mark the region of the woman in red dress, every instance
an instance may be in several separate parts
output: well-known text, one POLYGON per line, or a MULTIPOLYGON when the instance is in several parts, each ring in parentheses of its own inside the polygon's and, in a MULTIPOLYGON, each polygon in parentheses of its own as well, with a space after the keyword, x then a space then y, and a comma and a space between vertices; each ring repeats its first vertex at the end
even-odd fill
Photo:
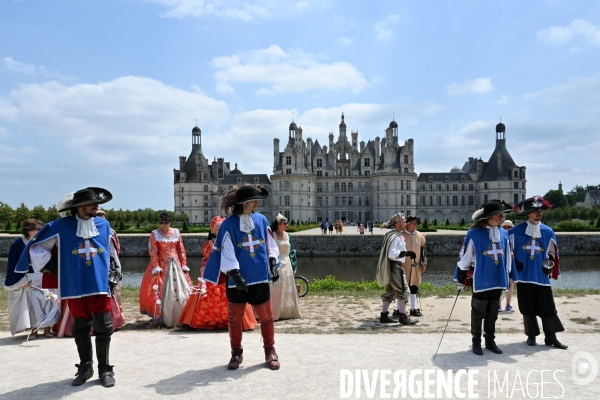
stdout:
POLYGON ((150 234, 149 247, 149 251, 151 260, 142 280, 139 297, 140 305, 140 313, 152 317, 156 325, 164 324, 165 322, 161 313, 161 299, 163 299, 163 290, 170 258, 173 258, 185 278, 184 282, 179 283, 186 287, 191 288, 192 284, 188 271, 187 260, 182 238, 179 230, 171 227, 172 218, 170 214, 166 213, 161 213, 160 218, 160 229, 155 230, 150 234))
MULTIPOLYGON (((202 250, 203 257, 199 280, 182 313, 178 322, 189 326, 196 329, 215 330, 226 330, 228 327, 228 302, 226 296, 226 276, 222 274, 218 285, 215 285, 202 279, 204 268, 213 250, 215 240, 222 222, 224 218, 217 216, 211 221, 209 237, 202 250)), ((248 303, 243 320, 243 326, 244 330, 250 330, 254 329, 257 323, 251 306, 248 303)))

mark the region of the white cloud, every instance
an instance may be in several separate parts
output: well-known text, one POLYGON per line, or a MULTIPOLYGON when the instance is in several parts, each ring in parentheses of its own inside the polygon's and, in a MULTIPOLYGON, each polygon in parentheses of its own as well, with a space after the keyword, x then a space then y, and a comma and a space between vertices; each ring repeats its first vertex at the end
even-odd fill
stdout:
POLYGON ((32 64, 29 64, 15 60, 12 57, 8 56, 3 58, 3 62, 5 67, 9 70, 14 72, 23 73, 31 75, 38 75, 42 76, 46 78, 58 78, 62 80, 71 80, 75 79, 71 76, 61 74, 55 71, 50 71, 42 65, 37 66, 32 64))
POLYGON ((582 19, 575 19, 567 26, 552 26, 537 32, 537 37, 541 40, 554 45, 563 45, 569 42, 579 35, 588 43, 596 46, 600 46, 600 26, 597 26, 590 22, 582 19))
POLYGON ((556 113, 571 113, 578 116, 583 115, 597 117, 600 113, 600 72, 588 77, 571 77, 564 83, 556 85, 525 95, 524 98, 527 101, 535 101, 537 105, 546 110, 551 110, 556 116, 556 113))
POLYGON ((247 83, 265 85, 257 89, 256 94, 263 95, 277 93, 301 93, 313 90, 350 90, 356 93, 365 88, 368 84, 362 74, 351 64, 346 62, 320 63, 310 54, 294 51, 287 52, 274 44, 265 49, 250 51, 227 57, 217 57, 212 60, 212 65, 217 71, 215 75, 217 90, 221 92, 226 88, 225 92, 230 91, 231 83, 247 83))
POLYGON ((445 87, 448 96, 464 96, 470 94, 482 94, 494 90, 490 78, 477 78, 472 80, 468 80, 461 83, 453 83, 445 87))
POLYGON ((400 15, 388 15, 385 19, 381 20, 375 22, 374 29, 376 38, 382 40, 386 40, 392 37, 394 32, 391 26, 393 24, 400 20, 400 15))
POLYGON ((347 46, 352 44, 354 40, 353 38, 341 37, 339 39, 339 44, 347 46))

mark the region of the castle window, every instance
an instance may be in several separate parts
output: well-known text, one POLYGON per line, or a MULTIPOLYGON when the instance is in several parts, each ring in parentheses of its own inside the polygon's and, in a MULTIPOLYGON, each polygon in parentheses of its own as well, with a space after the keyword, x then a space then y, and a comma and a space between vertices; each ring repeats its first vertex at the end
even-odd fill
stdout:
POLYGON ((519 201, 519 196, 516 192, 514 195, 514 203, 518 203, 519 201))
POLYGON ((426 185, 422 184, 420 186, 420 191, 425 191, 425 186, 426 185))
POLYGON ((364 161, 364 166, 366 167, 370 167, 370 158, 365 158, 364 161))
POLYGON ((484 196, 483 202, 484 201, 485 204, 488 200, 488 196, 486 193, 484 196))
POLYGON ((401 184, 400 189, 403 190, 404 190, 404 180, 401 180, 401 184))
POLYGON ((406 205, 411 205, 411 197, 410 195, 406 195, 406 205))
POLYGON ((429 196, 429 203, 428 205, 432 206, 433 204, 433 196, 429 196))
POLYGON ((406 188, 407 190, 411 190, 411 182, 412 181, 408 180, 406 182, 406 188))
POLYGON ((286 191, 290 191, 291 189, 291 182, 289 181, 284 181, 284 190, 286 191))
POLYGON ((464 206, 465 204, 465 196, 463 196, 465 195, 461 196, 461 205, 464 206))
POLYGON ((370 197, 366 196, 368 197, 365 197, 365 206, 370 206, 370 197))
POLYGON ((286 165, 290 165, 292 164, 291 162, 291 158, 292 160, 291 156, 286 156, 286 165))
POLYGON ((454 195, 453 197, 452 195, 452 205, 454 206, 458 206, 458 196, 454 195))
POLYGON ((484 189, 487 190, 488 188, 488 184, 486 183, 484 183, 484 189))
POLYGON ((429 186, 429 190, 428 188, 429 191, 433 191, 433 185, 431 184, 427 185, 429 186))
POLYGON ((317 176, 321 177, 322 175, 322 171, 318 170, 320 171, 317 171, 317 176))
POLYGON ((346 206, 347 202, 346 204, 346 197, 342 197, 341 200, 341 204, 342 206, 346 206))
POLYGON ((284 202, 285 200, 284 206, 289 207, 290 205, 290 196, 288 195, 284 197, 284 202))
POLYGON ((445 191, 449 191, 450 189, 449 184, 445 184, 445 191))
POLYGON ((184 196, 183 197, 182 195, 181 200, 184 200, 184 196))
POLYGON ((185 191, 184 190, 182 186, 181 188, 181 192, 185 191))
POLYGON ((453 191, 458 191, 458 184, 453 184, 453 191))
POLYGON ((474 205, 474 197, 473 195, 469 195, 468 200, 469 204, 467 205, 471 206, 474 205))
POLYGON ((291 174, 291 169, 286 169, 286 174, 291 174))
POLYGON ((337 170, 337 176, 341 176, 341 167, 338 167, 337 170))
MULTIPOLYGON (((474 190, 474 186, 473 184, 469 184, 469 189, 467 190, 472 191, 474 190)), ((472 205, 471 203, 470 205, 472 205)))
POLYGON ((239 177, 237 179, 237 183, 239 186, 242 182, 242 179, 243 178, 239 177))
POLYGON ((449 196, 445 195, 447 196, 444 196, 444 205, 448 206, 449 204, 449 196))
POLYGON ((348 206, 353 206, 353 197, 348 197, 348 206))
POLYGON ((339 206, 340 204, 340 198, 338 197, 334 197, 334 204, 335 206, 339 206))
POLYGON ((418 203, 422 206, 426 205, 425 204, 425 196, 420 196, 420 203, 418 203))
POLYGON ((345 169, 345 171, 344 175, 347 176, 349 175, 349 170, 347 166, 345 169))
POLYGON ((525 189, 525 185, 526 185, 524 181, 522 184, 522 189, 525 189))
POLYGON ((322 159, 318 159, 316 160, 317 166, 318 168, 322 168, 323 161, 322 159))
POLYGON ((354 183, 350 182, 348 184, 348 192, 353 192, 353 184, 354 183))
POLYGON ((436 190, 439 191, 443 190, 442 189, 442 185, 441 184, 437 184, 436 186, 436 190))
POLYGON ((409 159, 408 155, 404 155, 404 164, 408 164, 409 163, 409 159))
POLYGON ((322 197, 317 197, 317 205, 318 207, 322 207, 323 203, 322 201, 322 197))
POLYGON ((289 210, 285 210, 287 211, 284 211, 284 215, 288 221, 291 220, 291 214, 289 210))
POLYGON ((323 192, 323 187, 322 182, 318 182, 317 185, 317 192, 319 193, 323 192))
POLYGON ((205 172, 203 175, 203 180, 207 180, 207 175, 205 172))
POLYGON ((258 177, 254 177, 254 183, 257 184, 259 183, 259 178, 258 177))
POLYGON ((436 196, 436 205, 441 205, 441 196, 436 196))
POLYGON ((461 182, 464 182, 465 181, 465 177, 463 176, 461 176, 461 182))
POLYGON ((347 187, 345 182, 342 182, 341 185, 341 190, 342 192, 346 192, 346 189, 347 187))
POLYGON ((404 173, 408 173, 408 171, 409 173, 408 168, 404 168, 404 173))
POLYGON ((446 175, 444 179, 446 183, 447 182, 449 181, 449 177, 447 176, 446 175))
POLYGON ((429 182, 432 182, 433 181, 433 177, 430 175, 428 178, 429 182))
POLYGON ((208 190, 208 185, 204 185, 204 190, 206 193, 209 189, 208 190))
MULTIPOLYGON (((519 182, 514 182, 514 189, 518 189, 519 187, 519 182)), ((516 202, 518 202, 517 200, 516 202)))
POLYGON ((365 175, 368 176, 370 175, 370 171, 365 171, 365 175))
POLYGON ((518 171, 515 170, 514 173, 514 178, 518 178, 518 171))
POLYGON ((335 182, 334 185, 334 192, 340 192, 340 184, 337 182, 335 182))

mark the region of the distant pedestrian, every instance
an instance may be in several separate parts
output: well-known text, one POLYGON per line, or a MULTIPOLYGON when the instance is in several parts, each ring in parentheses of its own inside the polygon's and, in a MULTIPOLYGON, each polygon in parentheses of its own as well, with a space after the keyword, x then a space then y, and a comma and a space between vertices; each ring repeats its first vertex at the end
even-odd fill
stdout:
POLYGON ((360 235, 364 235, 364 228, 363 224, 359 224, 358 230, 359 230, 360 235))
POLYGON ((334 224, 332 223, 330 223, 328 227, 329 233, 331 235, 333 234, 334 224))
POLYGON ((372 221, 369 221, 368 223, 368 227, 370 234, 373 234, 373 226, 374 226, 372 221))
POLYGON ((322 222, 321 223, 320 228, 322 232, 323 235, 326 235, 327 233, 327 223, 328 222, 324 221, 322 222))

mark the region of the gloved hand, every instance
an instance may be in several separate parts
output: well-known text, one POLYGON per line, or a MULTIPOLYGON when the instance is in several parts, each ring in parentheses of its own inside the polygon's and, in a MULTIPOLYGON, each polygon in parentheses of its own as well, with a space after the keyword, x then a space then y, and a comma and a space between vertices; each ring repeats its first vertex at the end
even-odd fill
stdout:
POLYGON ((454 282, 455 286, 458 290, 463 290, 467 287, 462 283, 458 282, 454 282))
POLYGON ((49 273, 53 272, 57 272, 58 268, 58 264, 57 259, 56 257, 52 256, 45 266, 41 269, 41 272, 49 273))
POLYGON ((401 258, 406 257, 407 253, 406 251, 402 251, 398 256, 398 258, 401 258))
POLYGON ((460 269, 462 270, 459 270, 458 281, 458 283, 462 284, 464 289, 464 284, 467 277, 467 272, 468 271, 460 269))
POLYGON ((247 285, 245 280, 238 269, 234 269, 232 270, 226 272, 226 273, 228 277, 232 279, 236 286, 237 290, 245 290, 248 294, 248 290, 247 285))
POLYGON ((524 268, 524 264, 520 261, 516 259, 515 258, 516 268, 518 272, 522 272, 524 268))
POLYGON ((406 256, 407 256, 413 259, 413 260, 416 259, 416 253, 412 251, 406 251, 406 256))
POLYGON ((269 267, 271 275, 271 278, 272 282, 276 282, 279 278, 279 276, 277 268, 277 260, 274 258, 269 258, 269 267))

